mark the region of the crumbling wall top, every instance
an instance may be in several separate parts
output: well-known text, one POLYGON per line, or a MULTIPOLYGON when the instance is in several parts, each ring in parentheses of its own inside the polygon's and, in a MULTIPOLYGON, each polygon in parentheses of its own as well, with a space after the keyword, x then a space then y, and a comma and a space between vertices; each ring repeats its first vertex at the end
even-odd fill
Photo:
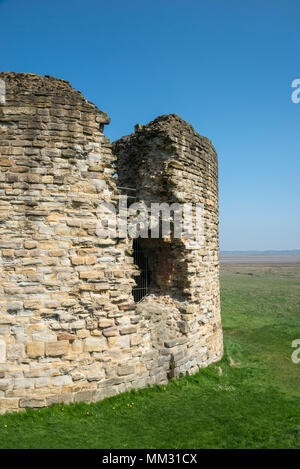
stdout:
POLYGON ((78 91, 73 88, 67 80, 59 79, 48 75, 42 76, 30 73, 19 73, 7 71, 8 72, 0 72, 0 80, 5 81, 6 93, 6 102, 12 105, 29 104, 36 104, 37 101, 48 100, 54 101, 58 104, 63 104, 67 103, 88 112, 93 112, 99 115, 98 121, 103 124, 110 124, 110 119, 106 113, 100 110, 94 104, 90 102, 78 91))
MULTIPOLYGON (((113 148, 118 152, 122 147, 130 145, 130 147, 144 147, 148 149, 149 146, 153 147, 153 145, 174 155, 182 145, 183 142, 190 147, 198 147, 198 150, 203 150, 203 158, 207 158, 217 160, 217 153, 210 140, 196 132, 191 124, 188 123, 176 114, 162 115, 145 125, 137 124, 135 127, 135 132, 129 135, 123 137, 113 143, 113 148)), ((188 152, 192 155, 196 155, 196 152, 188 152)))

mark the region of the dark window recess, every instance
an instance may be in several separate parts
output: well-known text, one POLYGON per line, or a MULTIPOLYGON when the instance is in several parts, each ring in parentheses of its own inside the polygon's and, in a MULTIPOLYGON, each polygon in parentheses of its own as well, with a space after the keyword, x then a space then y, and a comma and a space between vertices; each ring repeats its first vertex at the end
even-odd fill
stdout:
POLYGON ((148 293, 149 285, 151 281, 151 273, 148 262, 148 258, 144 251, 141 247, 138 239, 133 239, 133 251, 134 263, 139 267, 140 271, 140 275, 135 278, 137 285, 133 288, 132 292, 134 297, 134 301, 137 302, 141 301, 148 293))

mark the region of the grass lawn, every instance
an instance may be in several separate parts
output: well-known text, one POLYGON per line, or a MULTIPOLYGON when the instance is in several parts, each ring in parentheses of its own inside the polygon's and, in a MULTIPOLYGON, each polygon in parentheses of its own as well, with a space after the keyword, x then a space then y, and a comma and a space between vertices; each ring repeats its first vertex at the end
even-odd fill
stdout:
POLYGON ((300 339, 300 268, 296 265, 285 266, 243 265, 224 264, 222 268, 221 282, 222 315, 226 356, 220 362, 202 370, 196 375, 174 380, 166 387, 158 386, 113 397, 94 404, 57 405, 47 408, 0 416, 0 448, 144 448, 148 449, 185 448, 300 448, 300 364, 294 364, 291 359, 293 339, 300 339))

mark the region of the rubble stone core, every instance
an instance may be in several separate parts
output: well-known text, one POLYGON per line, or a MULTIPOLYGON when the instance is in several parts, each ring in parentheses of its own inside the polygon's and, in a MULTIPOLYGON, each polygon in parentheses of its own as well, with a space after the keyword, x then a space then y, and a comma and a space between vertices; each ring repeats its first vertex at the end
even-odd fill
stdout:
POLYGON ((104 127, 110 121, 107 115, 87 100, 67 82, 51 77, 5 72, 0 74, 1 99, 0 104, 0 413, 47 406, 59 402, 96 401, 127 390, 167 381, 180 373, 191 373, 221 358, 223 351, 219 301, 218 196, 217 156, 210 141, 196 133, 191 126, 175 115, 162 116, 145 126, 138 126, 135 133, 116 141, 112 146, 103 134, 104 127), (133 242, 130 238, 103 239, 97 236, 97 209, 104 201, 117 206, 120 192, 116 184, 135 188, 136 199, 147 202, 201 202, 204 207, 204 244, 200 249, 188 247, 186 239, 141 239, 141 246, 147 253, 152 271, 152 281, 147 297, 135 304, 132 292, 139 270, 134 264, 132 248, 133 242), (113 177, 117 160, 118 181, 113 177))

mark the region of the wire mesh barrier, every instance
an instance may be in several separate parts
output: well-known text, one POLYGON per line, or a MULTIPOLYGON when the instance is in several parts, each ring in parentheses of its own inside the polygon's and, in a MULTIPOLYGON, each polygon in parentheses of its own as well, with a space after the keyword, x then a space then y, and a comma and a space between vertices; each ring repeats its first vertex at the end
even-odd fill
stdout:
MULTIPOLYGON (((138 239, 133 239, 133 252, 134 262, 139 268, 140 272, 139 276, 135 277, 136 284, 132 291, 135 302, 140 302, 148 293, 148 289, 151 278, 151 273, 149 269, 148 259, 146 253, 141 247, 138 239)), ((136 201, 136 189, 131 187, 118 186, 122 193, 127 196, 128 203, 136 201)))
POLYGON ((136 188, 129 187, 117 186, 117 187, 120 191, 122 194, 127 196, 127 199, 132 199, 136 200, 136 194, 135 196, 136 188))
POLYGON ((134 297, 134 301, 137 302, 141 301, 148 293, 149 284, 151 280, 151 272, 149 269, 148 260, 147 256, 141 247, 138 240, 134 238, 133 243, 133 251, 134 263, 139 267, 140 271, 140 275, 135 278, 137 285, 133 288, 132 292, 134 297))

